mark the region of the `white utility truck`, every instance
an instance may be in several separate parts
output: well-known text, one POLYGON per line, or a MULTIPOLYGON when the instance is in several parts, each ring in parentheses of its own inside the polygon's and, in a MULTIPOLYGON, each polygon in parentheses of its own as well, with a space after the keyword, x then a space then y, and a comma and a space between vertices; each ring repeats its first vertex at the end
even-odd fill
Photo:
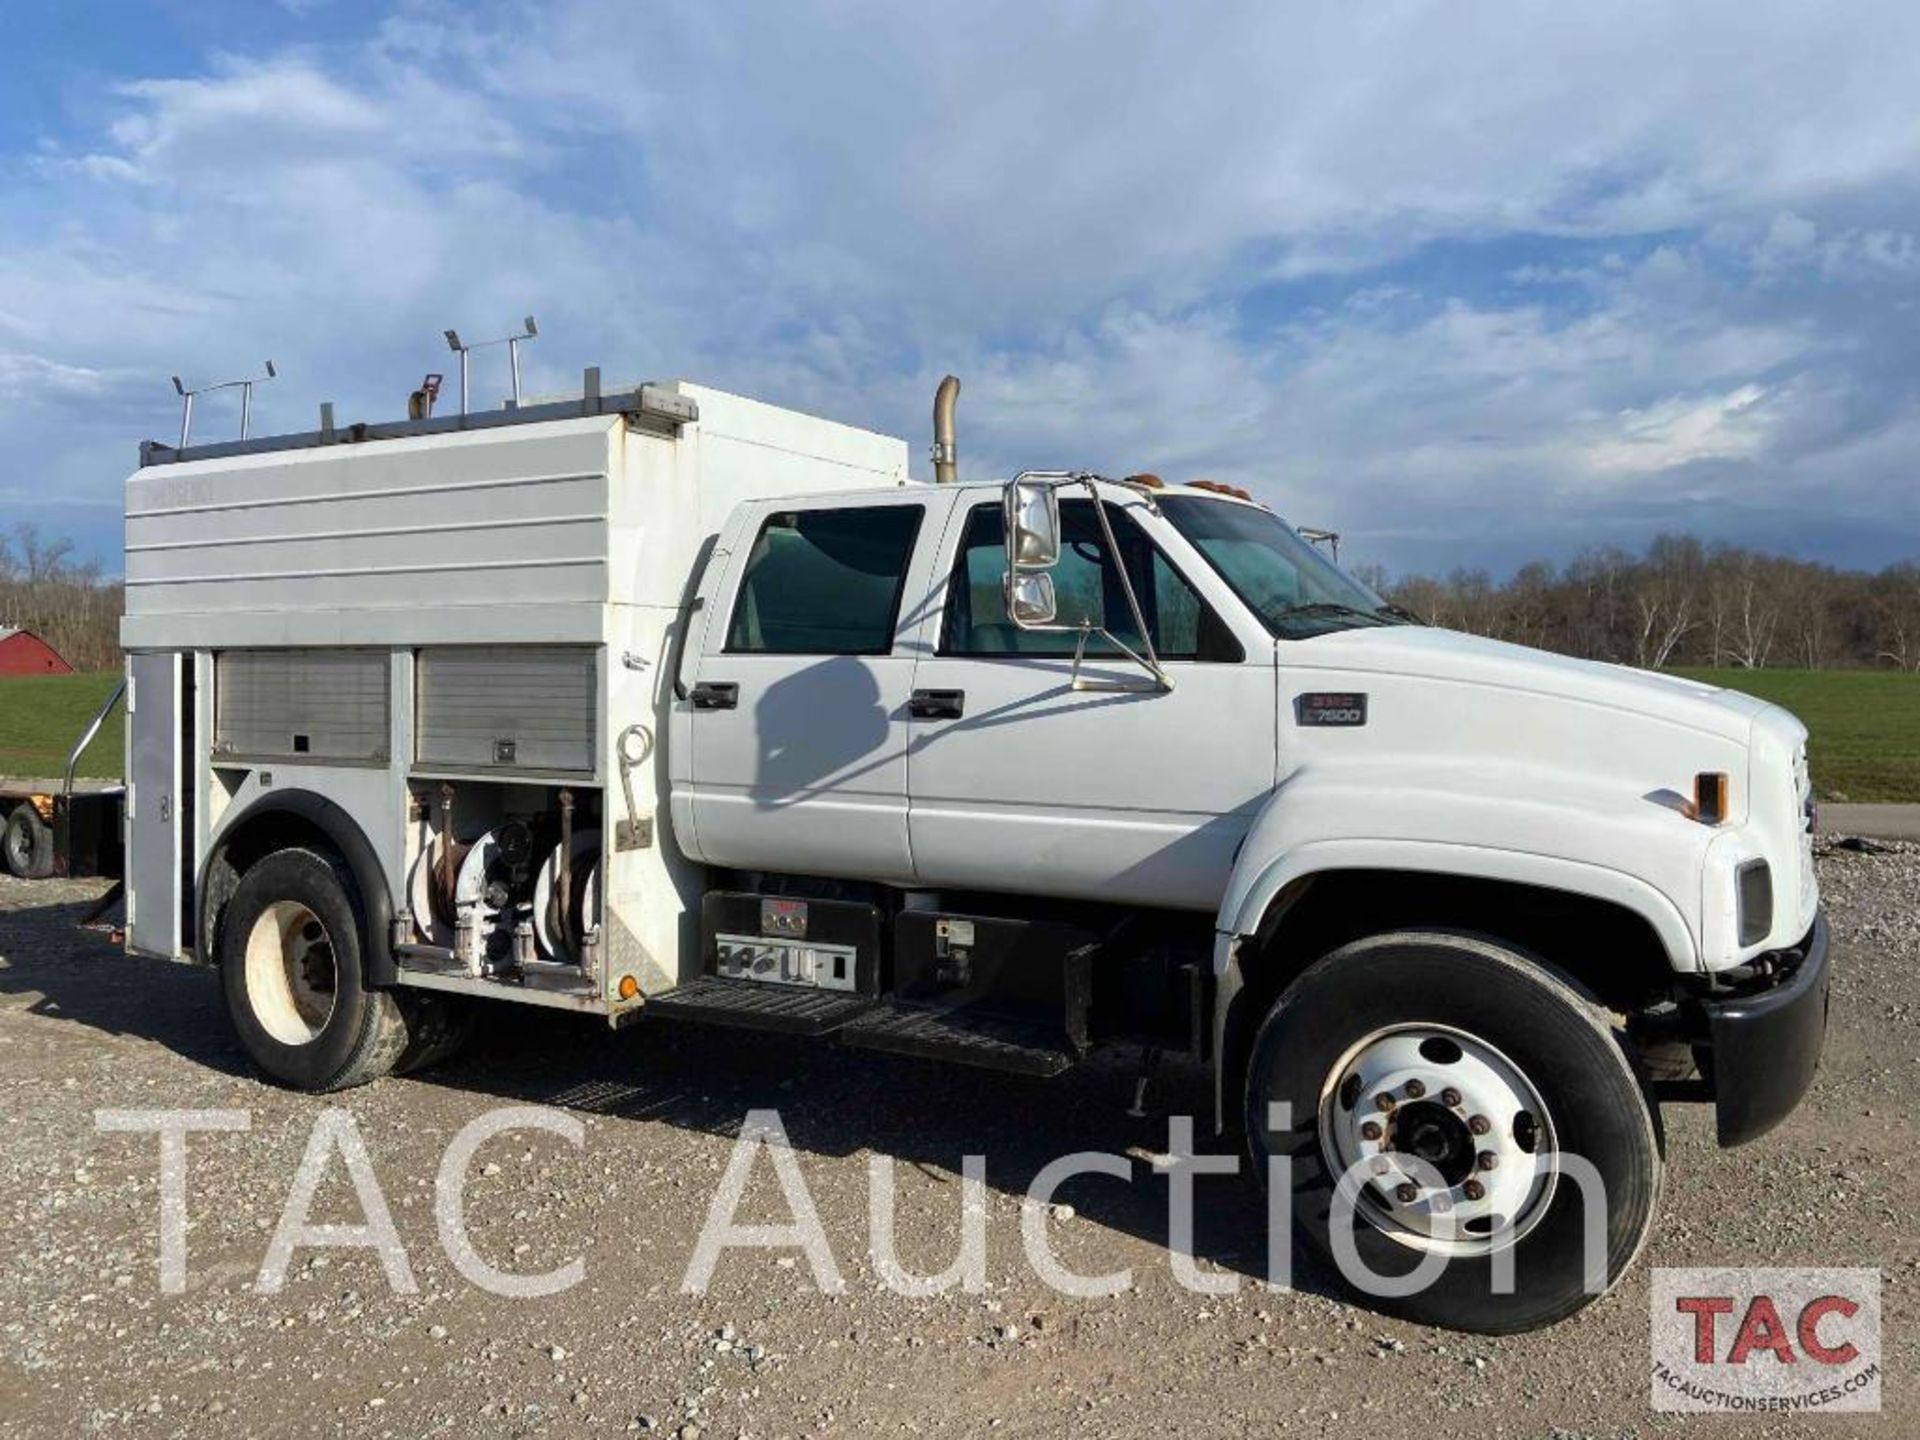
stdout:
POLYGON ((1295 1223, 1326 1254, 1338 1219, 1376 1273, 1440 1257, 1439 1280, 1381 1306, 1438 1324, 1497 1332, 1549 1323, 1584 1304, 1582 1217, 1600 1207, 1608 1284, 1631 1262, 1653 1221, 1662 1166, 1661 1099, 1710 1099, 1727 1146, 1773 1127, 1808 1087, 1824 1037, 1828 952, 1814 878, 1805 731, 1789 714, 1738 693, 1429 628, 1387 606, 1266 509, 1224 489, 1032 471, 1004 485, 953 484, 953 391, 936 403, 936 484, 909 479, 907 443, 681 382, 603 393, 593 370, 575 400, 182 449, 149 443, 126 489, 128 949, 218 965, 239 1039, 277 1081, 324 1092, 430 1063, 460 1043, 479 999, 558 1007, 611 1021, 690 1020, 1049 1076, 1106 1045, 1185 1053, 1212 1069, 1219 1127, 1244 1131, 1255 1174, 1290 1159, 1295 1223), (1605 1195, 1568 1179, 1574 1157, 1594 1167, 1605 1195))

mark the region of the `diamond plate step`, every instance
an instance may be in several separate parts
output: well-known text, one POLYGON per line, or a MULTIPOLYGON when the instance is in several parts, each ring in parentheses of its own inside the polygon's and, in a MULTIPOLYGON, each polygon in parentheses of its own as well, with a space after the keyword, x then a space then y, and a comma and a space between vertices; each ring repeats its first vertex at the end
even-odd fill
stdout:
POLYGON ((874 998, 867 995, 706 975, 647 1001, 643 1014, 749 1029, 818 1036, 835 1030, 874 1006, 874 998))
POLYGON ((1052 1076, 1069 1068, 1075 1057, 1061 1046, 1058 1031, 968 1009, 942 1009, 890 1003, 876 1005, 840 1028, 836 1038, 846 1045, 930 1058, 1034 1076, 1052 1076))

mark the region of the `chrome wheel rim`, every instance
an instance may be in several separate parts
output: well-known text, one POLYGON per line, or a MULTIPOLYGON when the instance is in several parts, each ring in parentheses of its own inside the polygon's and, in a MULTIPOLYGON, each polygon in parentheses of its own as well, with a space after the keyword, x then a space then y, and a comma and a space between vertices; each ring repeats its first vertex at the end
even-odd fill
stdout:
POLYGON ((330 935, 315 913, 298 901, 284 900, 271 903, 256 920, 248 936, 244 960, 247 997, 254 1016, 272 1038, 291 1047, 311 1043, 325 1027, 332 1014, 337 996, 337 960, 330 935))
POLYGON ((1349 1175, 1356 1194, 1355 1212, 1373 1227, 1410 1248, 1448 1255, 1481 1255, 1517 1242, 1543 1217, 1558 1184, 1556 1129, 1541 1094, 1525 1071, 1490 1043, 1461 1029, 1435 1024, 1409 1024, 1375 1030, 1350 1047, 1326 1077, 1319 1103, 1318 1130, 1323 1157, 1336 1179, 1349 1175))

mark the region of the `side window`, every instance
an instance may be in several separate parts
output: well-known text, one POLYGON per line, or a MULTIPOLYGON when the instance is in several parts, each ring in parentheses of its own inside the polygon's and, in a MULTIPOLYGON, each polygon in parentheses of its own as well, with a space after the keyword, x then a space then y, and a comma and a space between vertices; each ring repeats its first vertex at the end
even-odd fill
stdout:
MULTIPOLYGON (((1079 640, 1075 633, 1024 631, 1013 625, 1005 613, 1003 579, 1006 566, 1002 508, 992 503, 977 506, 968 518, 949 591, 943 653, 963 655, 1073 655, 1079 640)), ((1157 653, 1163 659, 1239 660, 1244 656, 1230 633, 1128 515, 1109 505, 1107 513, 1157 653)), ((1062 553, 1054 574, 1059 624, 1075 626, 1086 620, 1138 650, 1142 643, 1090 499, 1069 499, 1061 503, 1062 553)), ((1088 638, 1087 654, 1113 657, 1120 652, 1098 635, 1088 638)))
POLYGON ((891 650, 905 575, 924 512, 920 505, 889 504, 775 513, 766 519, 749 555, 727 635, 726 650, 731 653, 869 655, 891 650))

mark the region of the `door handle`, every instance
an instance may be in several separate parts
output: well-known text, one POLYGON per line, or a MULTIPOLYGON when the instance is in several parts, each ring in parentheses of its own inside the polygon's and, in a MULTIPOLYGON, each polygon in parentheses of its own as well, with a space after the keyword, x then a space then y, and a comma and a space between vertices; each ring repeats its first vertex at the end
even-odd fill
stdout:
POLYGON ((962 717, 964 712, 964 691, 955 689, 923 689, 913 691, 909 698, 908 707, 909 717, 916 719, 957 719, 962 717))
POLYGON ((700 710, 729 710, 737 708, 739 685, 734 682, 702 681, 696 683, 691 689, 689 697, 694 708, 700 710))

